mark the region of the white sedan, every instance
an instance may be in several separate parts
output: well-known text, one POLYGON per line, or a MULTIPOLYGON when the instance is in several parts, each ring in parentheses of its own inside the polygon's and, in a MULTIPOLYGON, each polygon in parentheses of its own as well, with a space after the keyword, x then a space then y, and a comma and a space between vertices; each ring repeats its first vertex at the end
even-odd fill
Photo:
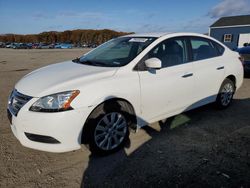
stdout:
POLYGON ((216 40, 204 35, 189 33, 155 33, 153 34, 135 34, 120 37, 109 41, 77 59, 47 66, 34 71, 22 78, 16 85, 9 98, 8 107, 8 116, 10 120, 12 131, 21 144, 27 147, 50 152, 64 152, 79 149, 82 144, 88 144, 90 149, 93 153, 106 154, 116 151, 122 147, 129 137, 129 126, 133 129, 140 127, 206 104, 215 102, 219 108, 225 108, 229 106, 237 89, 243 84, 243 67, 238 55, 216 40))

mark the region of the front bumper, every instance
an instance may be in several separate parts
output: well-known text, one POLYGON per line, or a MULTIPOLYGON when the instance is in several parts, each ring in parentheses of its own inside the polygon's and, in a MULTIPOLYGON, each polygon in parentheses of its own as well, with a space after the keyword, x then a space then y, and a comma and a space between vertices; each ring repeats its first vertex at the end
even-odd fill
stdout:
POLYGON ((82 129, 87 118, 89 114, 92 110, 91 108, 84 108, 61 112, 52 113, 36 112, 29 111, 29 107, 38 99, 33 99, 22 107, 17 116, 11 115, 11 129, 13 133, 23 146, 39 150, 51 152, 65 152, 80 149, 81 145, 82 129), (45 136, 42 138, 52 138, 59 142, 50 143, 47 141, 32 139, 28 135, 35 136, 33 135, 45 136))

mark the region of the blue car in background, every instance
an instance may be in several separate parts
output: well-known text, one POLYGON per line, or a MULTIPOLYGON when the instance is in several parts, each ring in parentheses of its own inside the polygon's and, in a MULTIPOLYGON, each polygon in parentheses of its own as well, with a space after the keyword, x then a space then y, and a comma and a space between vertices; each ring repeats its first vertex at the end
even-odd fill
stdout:
POLYGON ((63 43, 55 45, 55 48, 66 49, 70 49, 74 46, 71 44, 66 43, 63 43))
POLYGON ((243 63, 244 68, 244 72, 247 74, 250 74, 250 46, 245 46, 247 47, 238 48, 237 51, 240 55, 241 57, 241 59, 243 63))

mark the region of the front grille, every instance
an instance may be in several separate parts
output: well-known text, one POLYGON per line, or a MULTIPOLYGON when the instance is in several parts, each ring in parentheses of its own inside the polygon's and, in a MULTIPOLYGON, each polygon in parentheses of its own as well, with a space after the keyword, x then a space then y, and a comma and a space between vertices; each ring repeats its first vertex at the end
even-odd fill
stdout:
POLYGON ((17 115, 19 111, 32 97, 19 93, 16 89, 14 90, 13 90, 9 98, 8 104, 8 108, 11 112, 13 115, 17 116, 17 115))

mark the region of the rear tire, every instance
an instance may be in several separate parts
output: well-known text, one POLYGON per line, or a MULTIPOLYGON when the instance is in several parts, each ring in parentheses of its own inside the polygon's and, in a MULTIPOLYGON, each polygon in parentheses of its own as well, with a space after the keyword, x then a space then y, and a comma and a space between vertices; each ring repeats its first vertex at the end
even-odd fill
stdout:
POLYGON ((235 91, 235 83, 231 80, 227 78, 223 81, 223 82, 220 89, 219 94, 217 96, 216 102, 216 106, 220 109, 224 109, 228 107, 229 107, 232 102, 235 91))
POLYGON ((115 152, 122 148, 129 139, 129 127, 132 123, 130 116, 127 109, 122 104, 123 102, 112 101, 112 102, 103 103, 94 110, 89 117, 84 127, 85 131, 86 130, 83 136, 87 136, 87 143, 89 146, 90 151, 94 154, 101 155, 107 155, 115 152))

